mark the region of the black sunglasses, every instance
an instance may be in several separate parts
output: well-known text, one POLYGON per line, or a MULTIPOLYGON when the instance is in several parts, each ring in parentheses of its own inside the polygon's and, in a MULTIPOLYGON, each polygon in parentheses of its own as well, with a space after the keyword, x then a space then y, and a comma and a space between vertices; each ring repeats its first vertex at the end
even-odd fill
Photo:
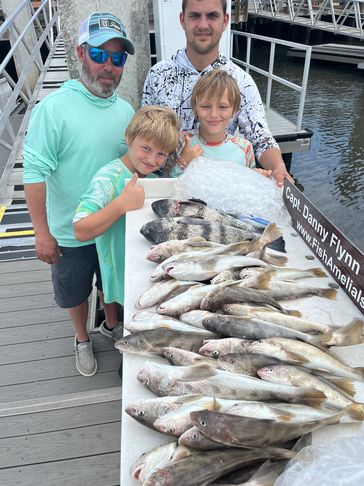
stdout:
POLYGON ((100 48, 89 46, 86 43, 84 46, 88 51, 90 59, 94 62, 100 64, 105 64, 110 56, 113 65, 117 67, 122 67, 125 65, 127 58, 127 54, 125 51, 121 52, 110 52, 100 48))

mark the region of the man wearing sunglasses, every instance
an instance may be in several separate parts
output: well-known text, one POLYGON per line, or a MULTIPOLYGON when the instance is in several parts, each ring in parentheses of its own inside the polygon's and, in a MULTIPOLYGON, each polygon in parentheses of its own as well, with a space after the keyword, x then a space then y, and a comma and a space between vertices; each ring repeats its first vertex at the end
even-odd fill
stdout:
MULTIPOLYGON (((92 289, 93 275, 97 275, 97 288, 102 289, 96 249, 93 240, 81 243, 74 236, 72 220, 82 194, 86 191, 94 174, 109 161, 121 156, 126 152, 125 131, 134 113, 134 109, 114 92, 120 82, 128 55, 134 54, 134 46, 127 37, 123 23, 112 14, 95 12, 83 21, 80 27, 76 51, 83 68, 79 80, 69 80, 39 103, 33 110, 24 147, 24 185, 27 202, 35 233, 35 248, 38 259, 50 264, 56 303, 63 308, 67 308, 76 331, 74 343, 77 369, 84 377, 96 374, 97 364, 87 330, 88 298, 92 289)), ((118 323, 116 305, 104 304, 106 322, 109 333, 118 323)))

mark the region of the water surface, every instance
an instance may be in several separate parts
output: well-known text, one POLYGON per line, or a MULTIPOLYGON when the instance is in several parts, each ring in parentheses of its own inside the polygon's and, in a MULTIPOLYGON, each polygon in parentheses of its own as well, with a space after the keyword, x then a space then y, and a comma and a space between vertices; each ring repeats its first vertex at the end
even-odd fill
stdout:
MULTIPOLYGON (((298 186, 311 201, 358 247, 364 252, 364 225, 363 221, 364 201, 364 71, 326 63, 312 62, 305 108, 303 126, 314 131, 310 151, 295 153, 292 159, 291 172, 298 186)), ((273 108, 277 109, 295 122, 295 117, 298 100, 296 95, 288 96, 286 89, 274 82, 273 91, 273 108)), ((280 51, 275 64, 274 72, 295 82, 300 82, 303 63, 286 56, 286 51, 280 51)), ((265 82, 254 75, 264 98, 265 82)), ((262 66, 267 56, 262 55, 262 66)))

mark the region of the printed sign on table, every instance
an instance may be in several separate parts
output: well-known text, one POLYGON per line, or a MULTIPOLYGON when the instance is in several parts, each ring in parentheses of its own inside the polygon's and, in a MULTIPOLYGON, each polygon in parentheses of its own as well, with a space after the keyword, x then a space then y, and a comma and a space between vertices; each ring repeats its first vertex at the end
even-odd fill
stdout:
POLYGON ((285 179, 283 194, 283 198, 287 209, 292 219, 292 224, 294 228, 313 253, 321 262, 362 313, 364 313, 364 254, 354 245, 308 200, 298 188, 285 179))

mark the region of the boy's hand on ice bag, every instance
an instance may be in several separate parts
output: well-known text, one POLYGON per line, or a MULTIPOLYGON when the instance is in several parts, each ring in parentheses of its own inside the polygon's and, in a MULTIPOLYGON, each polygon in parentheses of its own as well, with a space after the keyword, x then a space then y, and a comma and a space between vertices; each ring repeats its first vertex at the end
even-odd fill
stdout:
POLYGON ((195 158, 204 155, 203 148, 199 145, 191 146, 190 140, 190 136, 186 134, 185 139, 185 144, 183 149, 179 157, 178 158, 178 162, 180 166, 184 168, 195 158))
POLYGON ((126 185, 119 197, 125 212, 136 209, 142 208, 144 204, 145 196, 144 187, 136 185, 138 181, 138 175, 134 174, 132 178, 126 185))

